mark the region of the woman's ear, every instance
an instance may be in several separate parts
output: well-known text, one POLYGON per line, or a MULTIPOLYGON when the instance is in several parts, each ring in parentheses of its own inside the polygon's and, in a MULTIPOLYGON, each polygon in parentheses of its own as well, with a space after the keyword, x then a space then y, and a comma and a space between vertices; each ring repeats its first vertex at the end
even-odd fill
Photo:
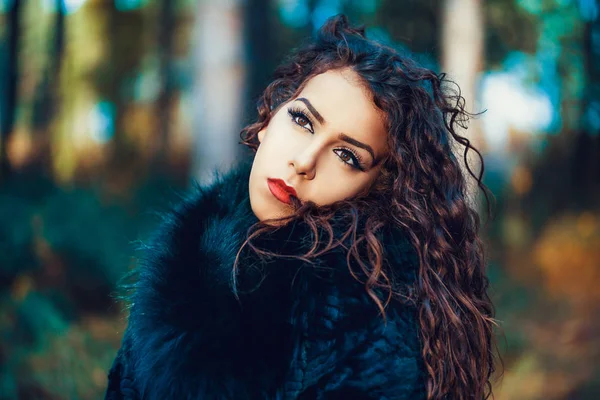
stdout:
POLYGON ((266 132, 266 127, 264 128, 258 132, 257 136, 260 143, 262 143, 264 136, 266 132))

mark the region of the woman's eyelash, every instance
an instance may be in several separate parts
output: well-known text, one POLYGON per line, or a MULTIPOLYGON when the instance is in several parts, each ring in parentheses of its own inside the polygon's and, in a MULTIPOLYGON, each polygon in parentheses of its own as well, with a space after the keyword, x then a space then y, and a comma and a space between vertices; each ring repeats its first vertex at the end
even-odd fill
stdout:
MULTIPOLYGON (((334 149, 334 152, 342 162, 350 167, 363 171, 365 170, 364 166, 362 162, 362 158, 356 152, 351 149, 346 147, 334 149), (353 163, 343 160, 337 152, 342 152, 345 154, 349 155, 353 163)), ((313 123, 311 118, 300 108, 290 107, 288 110, 288 114, 291 118, 293 123, 310 132, 314 134, 313 123), (297 118, 303 118, 308 122, 304 125, 297 122, 297 118), (306 125, 310 125, 310 128, 305 126, 306 125)))
POLYGON ((362 159, 359 154, 358 154, 350 148, 343 147, 341 148, 334 149, 334 153, 339 157, 342 162, 351 167, 359 170, 364 171, 364 166, 362 162, 362 159), (353 162, 353 164, 351 164, 341 158, 338 153, 339 151, 344 152, 350 156, 353 162))
POLYGON ((294 108, 292 107, 288 109, 288 113, 294 123, 312 133, 314 133, 313 127, 313 123, 310 117, 302 110, 298 108, 294 108), (310 128, 308 128, 304 125, 299 124, 296 119, 298 118, 303 118, 307 120, 309 125, 310 125, 310 128))

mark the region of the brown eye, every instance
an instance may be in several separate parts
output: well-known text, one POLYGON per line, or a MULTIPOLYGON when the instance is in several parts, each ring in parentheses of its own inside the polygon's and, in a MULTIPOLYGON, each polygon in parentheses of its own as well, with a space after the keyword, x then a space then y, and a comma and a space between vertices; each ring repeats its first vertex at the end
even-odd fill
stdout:
POLYGON ((312 126, 312 123, 309 117, 304 114, 304 112, 290 108, 288 111, 289 116, 290 116, 293 123, 310 132, 314 133, 312 126))
POLYGON ((300 116, 298 117, 297 118, 297 123, 302 126, 304 126, 308 124, 309 122, 306 117, 300 116))
POLYGON ((351 157, 346 153, 342 153, 340 156, 340 158, 343 160, 341 161, 347 162, 351 160, 351 157))
POLYGON ((311 123, 309 119, 306 117, 302 115, 298 115, 294 117, 295 119, 295 123, 304 128, 310 130, 309 128, 311 123))
POLYGON ((342 162, 347 165, 356 169, 363 170, 359 160, 358 156, 351 151, 347 149, 334 149, 333 151, 342 162))

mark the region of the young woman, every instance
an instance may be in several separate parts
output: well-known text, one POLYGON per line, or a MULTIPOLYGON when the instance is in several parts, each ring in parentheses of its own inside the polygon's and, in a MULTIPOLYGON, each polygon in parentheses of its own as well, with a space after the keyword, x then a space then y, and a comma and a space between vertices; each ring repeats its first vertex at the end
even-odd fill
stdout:
MULTIPOLYGON (((466 178, 451 150, 455 142, 474 151, 468 140, 456 133, 455 126, 466 121, 462 98, 444 90, 442 77, 365 36, 364 28, 352 28, 342 14, 327 21, 315 39, 294 52, 278 69, 258 104, 258 121, 242 130, 243 143, 255 151, 253 159, 237 166, 208 187, 198 188, 166 216, 155 237, 144 248, 130 300, 129 324, 110 373, 106 398, 116 399, 483 399, 491 393, 490 376, 494 370, 493 307, 488 297, 478 216, 466 199, 466 178)), ((480 177, 475 177, 481 189, 485 190, 480 177)))

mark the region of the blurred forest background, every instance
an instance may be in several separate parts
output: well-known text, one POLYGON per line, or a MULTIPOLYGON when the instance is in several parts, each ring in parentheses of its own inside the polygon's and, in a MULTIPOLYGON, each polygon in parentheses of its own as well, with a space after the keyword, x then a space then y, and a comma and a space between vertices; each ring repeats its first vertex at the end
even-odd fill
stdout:
POLYGON ((113 298, 117 281, 133 264, 135 243, 159 222, 154 212, 164 210, 193 179, 205 181, 214 167, 226 167, 244 155, 238 143, 240 128, 255 118, 255 101, 284 55, 331 16, 344 11, 353 22, 367 24, 369 36, 416 53, 423 64, 447 73, 461 85, 471 111, 488 111, 472 123, 466 135, 485 153, 485 181, 497 197, 496 219, 483 231, 489 246, 489 270, 498 317, 504 330, 500 342, 506 370, 495 389, 497 399, 599 399, 600 391, 600 5, 594 0, 45 0, 0 0, 0 399, 101 399, 108 369, 116 353, 126 321, 122 308, 113 298))

